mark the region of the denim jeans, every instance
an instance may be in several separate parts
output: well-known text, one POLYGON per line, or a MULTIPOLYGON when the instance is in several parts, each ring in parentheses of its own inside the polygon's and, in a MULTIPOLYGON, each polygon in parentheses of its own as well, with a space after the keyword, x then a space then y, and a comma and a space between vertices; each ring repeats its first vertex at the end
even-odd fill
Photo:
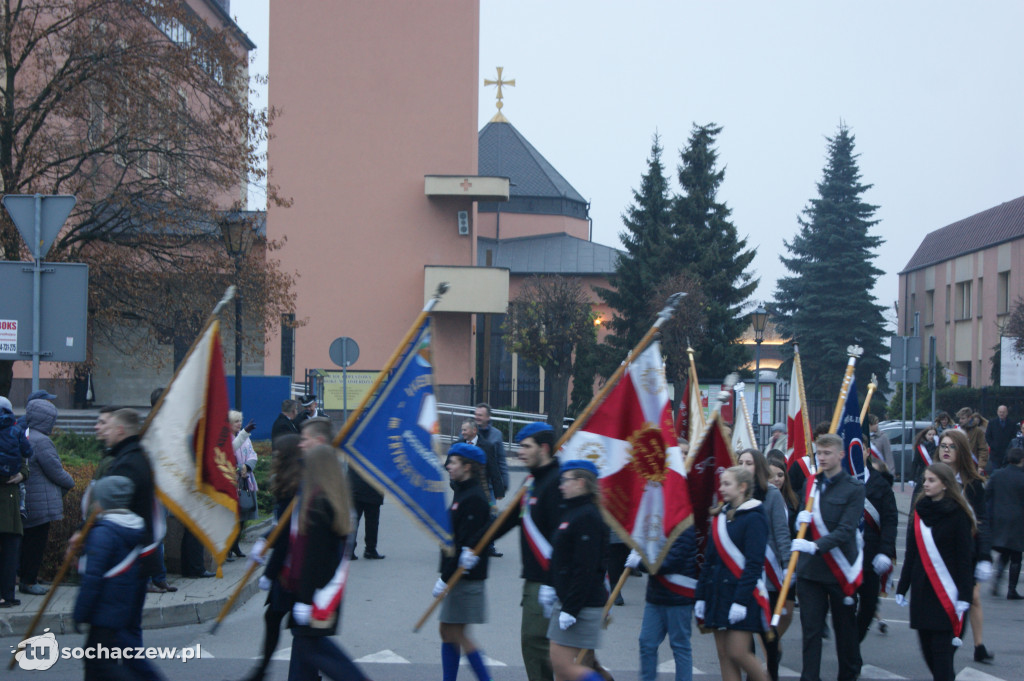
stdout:
POLYGON ((676 670, 675 681, 692 681, 692 651, 690 637, 693 605, 669 606, 646 603, 644 610, 639 639, 640 667, 640 681, 655 681, 657 675, 658 657, 658 649, 667 634, 672 648, 676 670))

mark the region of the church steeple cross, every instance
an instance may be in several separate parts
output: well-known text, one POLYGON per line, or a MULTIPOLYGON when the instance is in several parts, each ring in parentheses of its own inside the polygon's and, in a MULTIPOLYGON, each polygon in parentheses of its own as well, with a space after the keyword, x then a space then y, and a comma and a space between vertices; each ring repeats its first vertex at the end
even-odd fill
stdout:
POLYGON ((503 67, 497 66, 497 80, 485 79, 484 86, 496 86, 496 102, 497 112, 490 122, 508 122, 501 111, 503 104, 503 86, 515 87, 515 79, 507 80, 503 80, 503 67))

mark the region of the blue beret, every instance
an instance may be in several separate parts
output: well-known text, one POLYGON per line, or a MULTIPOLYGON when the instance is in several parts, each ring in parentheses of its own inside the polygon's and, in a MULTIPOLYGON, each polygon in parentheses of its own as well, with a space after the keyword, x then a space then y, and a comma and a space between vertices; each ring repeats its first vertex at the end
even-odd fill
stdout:
POLYGON ((591 461, 584 459, 575 459, 562 462, 560 466, 560 471, 563 473, 570 470, 582 470, 587 471, 599 478, 599 472, 597 466, 591 461))
POLYGON ((516 436, 516 442, 521 443, 523 439, 533 436, 540 432, 553 431, 553 428, 548 424, 544 422, 534 422, 525 426, 519 430, 516 436))
POLYGON ((450 455, 456 455, 476 462, 482 465, 486 465, 486 456, 483 450, 477 446, 461 442, 459 442, 452 445, 448 453, 450 455))

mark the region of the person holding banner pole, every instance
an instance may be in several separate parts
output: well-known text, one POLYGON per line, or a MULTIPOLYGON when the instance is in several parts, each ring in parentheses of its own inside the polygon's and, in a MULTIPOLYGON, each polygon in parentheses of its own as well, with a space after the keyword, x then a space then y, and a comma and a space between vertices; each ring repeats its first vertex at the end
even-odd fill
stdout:
MULTIPOLYGON (((884 461, 874 456, 868 456, 866 464, 870 471, 865 487, 864 532, 864 563, 863 580, 858 592, 857 623, 860 641, 864 640, 876 613, 880 592, 884 591, 892 574, 896 553, 896 542, 898 518, 898 510, 893 489, 894 479, 884 461)), ((880 631, 885 634, 884 623, 880 622, 880 631)))
POLYGON ((461 654, 465 655, 479 681, 489 681, 490 677, 477 644, 467 635, 468 624, 486 623, 485 581, 487 577, 488 555, 476 556, 473 549, 484 535, 490 524, 490 504, 482 485, 487 459, 483 450, 471 444, 458 442, 451 446, 446 467, 451 479, 455 484, 455 493, 449 510, 456 553, 451 555, 441 552, 440 577, 436 582, 432 593, 436 599, 447 587, 446 583, 460 567, 464 569, 463 578, 453 586, 442 604, 439 617, 443 681, 456 681, 461 654))
POLYGON ((910 627, 917 630, 922 653, 934 681, 953 681, 956 676, 953 662, 956 648, 963 644, 960 639, 964 613, 970 606, 968 600, 974 589, 971 552, 961 548, 971 545, 976 528, 970 506, 961 491, 953 470, 945 463, 935 463, 926 468, 921 490, 917 493, 907 530, 905 558, 896 592, 896 602, 902 606, 908 605, 906 594, 910 592, 910 627))
POLYGON ((762 576, 769 531, 762 503, 753 498, 755 486, 753 473, 742 466, 734 466, 722 473, 718 490, 721 503, 711 510, 711 534, 695 596, 694 615, 707 628, 714 629, 714 635, 723 681, 740 681, 744 671, 750 681, 768 681, 769 677, 752 651, 753 645, 752 633, 766 631, 770 614, 768 597, 762 576))
POLYGON ((989 663, 994 657, 983 644, 983 613, 981 604, 979 583, 988 581, 992 575, 990 528, 987 513, 984 484, 973 456, 968 436, 962 430, 948 429, 941 434, 938 452, 940 461, 951 467, 973 512, 977 530, 974 536, 974 567, 975 585, 971 601, 970 622, 975 649, 974 658, 976 662, 989 663))

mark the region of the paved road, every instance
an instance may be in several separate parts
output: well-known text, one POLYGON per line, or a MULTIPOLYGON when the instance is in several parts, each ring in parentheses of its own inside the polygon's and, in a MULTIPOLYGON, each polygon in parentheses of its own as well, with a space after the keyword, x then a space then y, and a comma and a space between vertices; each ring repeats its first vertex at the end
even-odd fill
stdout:
MULTIPOLYGON (((411 527, 406 516, 390 502, 383 508, 380 550, 388 555, 385 561, 360 560, 353 564, 338 641, 372 678, 399 681, 441 678, 439 641, 435 617, 417 634, 411 628, 430 602, 430 591, 437 574, 437 551, 425 534, 411 527)), ((216 637, 209 635, 207 624, 147 631, 146 644, 154 646, 200 646, 202 659, 188 662, 162 661, 157 663, 170 680, 241 679, 258 653, 262 632, 262 599, 256 597, 230 616, 216 637)), ((518 539, 514 533, 498 542, 504 558, 492 560, 487 590, 490 611, 489 624, 473 627, 473 634, 491 663, 491 673, 496 681, 524 678, 518 639, 519 616, 518 539)), ((986 588, 984 597, 986 645, 997 654, 994 666, 973 663, 971 638, 956 656, 959 681, 1018 681, 1024 677, 1024 602, 1009 602, 989 596, 986 588)), ((881 612, 890 625, 888 636, 871 631, 863 646, 864 679, 930 679, 918 650, 916 636, 907 626, 908 612, 885 598, 881 612)), ((638 666, 636 639, 642 614, 644 579, 630 579, 624 591, 626 605, 613 609, 614 621, 606 633, 599 657, 618 679, 636 679, 638 666)), ((720 679, 712 636, 693 635, 695 675, 698 681, 720 679)), ((798 678, 800 666, 799 622, 783 637, 783 678, 798 678)), ((69 679, 81 674, 80 662, 62 659, 48 671, 20 672, 34 679, 69 679)), ((286 679, 290 637, 285 633, 269 679, 286 679)), ((673 679, 671 656, 666 642, 660 653, 662 680, 673 679)), ((835 678, 836 670, 833 651, 826 644, 823 679, 835 678)), ((60 646, 78 645, 80 637, 59 636, 60 646)), ((467 667, 459 675, 463 680, 475 678, 467 667)))

